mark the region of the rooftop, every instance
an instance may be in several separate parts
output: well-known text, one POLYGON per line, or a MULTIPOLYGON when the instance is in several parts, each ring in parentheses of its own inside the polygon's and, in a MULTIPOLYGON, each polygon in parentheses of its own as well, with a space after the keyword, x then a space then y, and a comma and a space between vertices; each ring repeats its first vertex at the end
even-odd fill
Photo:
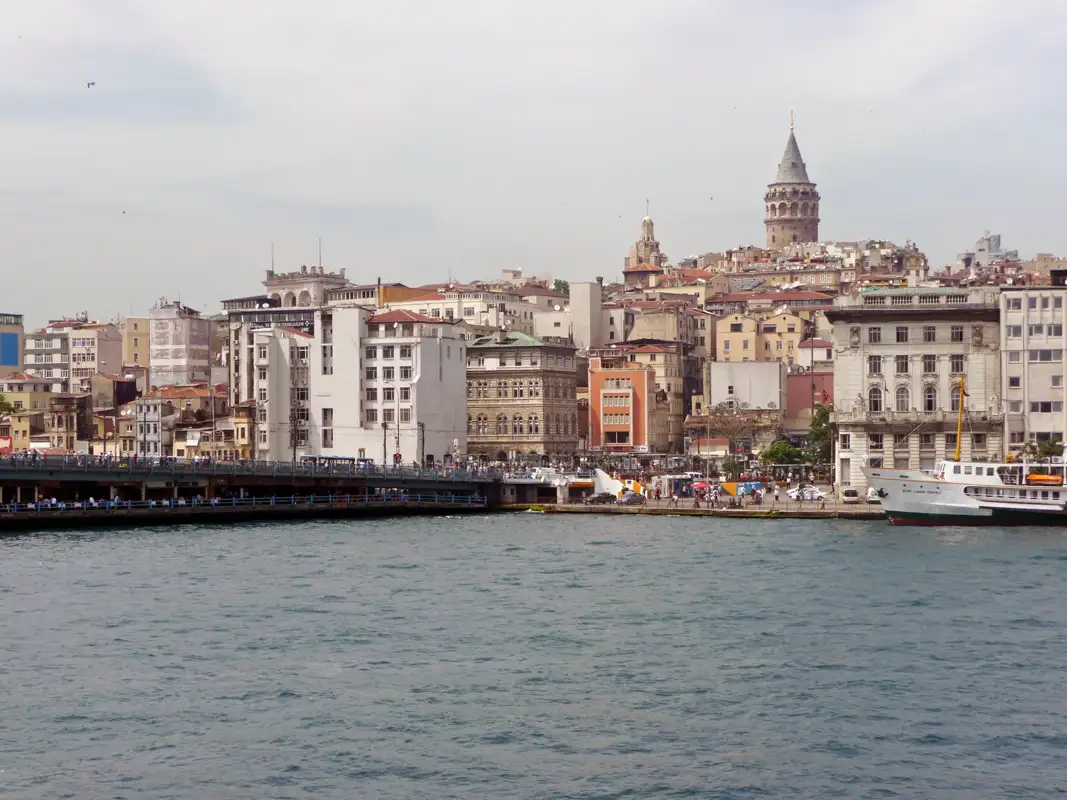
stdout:
POLYGON ((436 324, 451 324, 451 320, 436 318, 406 310, 400 309, 395 309, 376 314, 368 320, 368 324, 411 323, 436 324))

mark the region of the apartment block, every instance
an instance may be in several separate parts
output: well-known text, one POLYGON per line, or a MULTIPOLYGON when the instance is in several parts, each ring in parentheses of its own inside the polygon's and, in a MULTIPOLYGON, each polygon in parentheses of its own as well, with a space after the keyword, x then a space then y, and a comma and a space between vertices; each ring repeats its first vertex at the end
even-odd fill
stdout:
POLYGON ((1067 426, 1064 380, 1067 369, 1065 357, 1064 332, 1067 321, 1067 270, 1053 269, 1050 274, 1051 285, 1042 287, 1004 286, 1000 296, 1001 394, 1004 410, 1008 452, 1015 453, 1027 442, 1038 444, 1050 441, 1063 442, 1067 426))
POLYGON ((161 300, 150 312, 150 346, 149 353, 151 384, 157 387, 211 382, 211 347, 214 325, 197 311, 180 303, 161 300))
POLYGON ((122 374, 122 337, 116 325, 109 323, 87 323, 73 327, 69 335, 70 351, 70 377, 72 389, 77 392, 89 392, 91 378, 98 373, 118 375, 122 374))
POLYGON ((588 446, 589 451, 622 454, 665 453, 669 450, 670 439, 668 427, 669 407, 666 397, 656 387, 657 379, 655 370, 649 365, 633 362, 627 352, 606 353, 589 358, 588 411, 589 415, 588 446))
POLYGON ((121 319, 118 326, 122 337, 122 360, 124 366, 135 365, 139 367, 150 367, 150 343, 151 319, 147 317, 126 317, 121 319))

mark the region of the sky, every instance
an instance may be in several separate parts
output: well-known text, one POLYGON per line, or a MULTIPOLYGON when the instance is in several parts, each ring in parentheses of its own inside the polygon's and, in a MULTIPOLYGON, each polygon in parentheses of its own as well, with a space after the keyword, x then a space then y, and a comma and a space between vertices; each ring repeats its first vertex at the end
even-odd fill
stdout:
POLYGON ((671 259, 764 241, 762 195, 783 153, 791 110, 809 175, 821 191, 821 238, 914 240, 938 267, 990 229, 1027 257, 1038 251, 1067 255, 1060 189, 1067 181, 1062 130, 1067 116, 1067 5, 1060 0, 658 0, 543 0, 502 4, 479 1, 218 0, 46 0, 8 5, 0 36, 0 311, 26 314, 28 325, 84 310, 98 320, 143 313, 162 296, 213 313, 223 298, 256 294, 273 255, 279 271, 317 263, 321 238, 323 265, 358 281, 397 280, 410 284, 495 277, 503 267, 574 280, 617 277, 649 201, 658 239, 671 259))

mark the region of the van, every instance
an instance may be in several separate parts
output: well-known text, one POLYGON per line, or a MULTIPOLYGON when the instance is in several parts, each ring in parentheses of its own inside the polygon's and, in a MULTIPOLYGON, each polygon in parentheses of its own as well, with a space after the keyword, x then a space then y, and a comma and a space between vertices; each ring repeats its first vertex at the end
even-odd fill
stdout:
POLYGON ((881 499, 878 493, 878 490, 873 487, 869 487, 867 491, 866 499, 867 503, 871 504, 876 503, 880 503, 881 499))
POLYGON ((856 504, 860 503, 860 493, 858 489, 854 487, 847 487, 842 490, 841 498, 842 496, 842 502, 848 504, 856 504))

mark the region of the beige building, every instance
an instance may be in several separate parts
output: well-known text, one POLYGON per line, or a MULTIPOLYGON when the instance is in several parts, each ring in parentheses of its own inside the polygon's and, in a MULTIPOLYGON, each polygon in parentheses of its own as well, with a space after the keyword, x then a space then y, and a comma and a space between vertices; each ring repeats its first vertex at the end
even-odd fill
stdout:
POLYGON ((50 399, 53 395, 51 381, 35 376, 20 374, 16 374, 0 380, 0 394, 13 406, 16 411, 43 411, 48 409, 50 399))
POLYGON ((521 333, 500 331, 493 335, 472 340, 467 347, 467 449, 469 453, 496 460, 546 455, 569 456, 577 452, 578 434, 575 347, 567 340, 540 340, 521 333))
POLYGON ((781 313, 761 319, 759 323, 759 334, 757 342, 758 360, 766 361, 777 360, 791 366, 797 359, 799 346, 805 337, 807 323, 797 315, 786 313, 781 313))
MULTIPOLYGON (((150 319, 146 317, 125 317, 118 323, 122 338, 122 355, 123 365, 135 365, 146 368, 150 366, 150 319)), ((114 370, 116 374, 120 370, 114 370)))
POLYGON ((758 361, 758 345, 759 327, 756 319, 747 315, 734 313, 726 315, 717 320, 715 324, 716 360, 722 362, 758 361))
POLYGON ((626 286, 648 286, 653 279, 664 272, 664 266, 667 262, 667 256, 662 252, 659 241, 655 239, 654 224, 651 217, 647 216, 642 221, 642 232, 641 236, 630 249, 629 253, 624 262, 623 276, 626 286))

